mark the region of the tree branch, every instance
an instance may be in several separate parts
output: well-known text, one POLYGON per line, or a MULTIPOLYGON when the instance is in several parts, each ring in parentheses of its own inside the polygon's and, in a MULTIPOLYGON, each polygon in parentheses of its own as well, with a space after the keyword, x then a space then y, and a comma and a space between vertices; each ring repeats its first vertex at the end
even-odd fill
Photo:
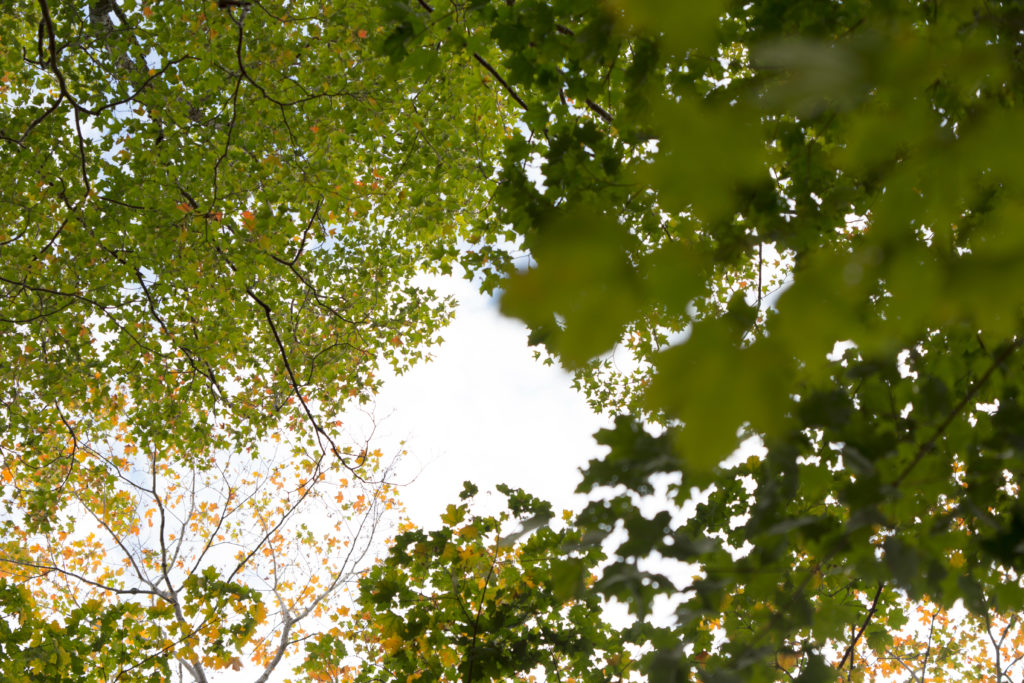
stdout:
POLYGON ((468 650, 469 659, 467 677, 465 683, 472 683, 473 679, 473 669, 477 655, 476 650, 476 645, 479 632, 479 625, 482 612, 482 608, 489 582, 492 577, 495 564, 497 557, 498 548, 501 540, 499 536, 496 540, 494 549, 487 575, 484 580, 477 606, 476 615, 473 626, 472 641, 468 650))
POLYGON ((278 348, 294 394, 300 403, 316 434, 321 450, 325 450, 321 438, 326 439, 333 455, 355 474, 355 470, 347 465, 333 439, 321 425, 313 414, 301 392, 300 385, 295 375, 288 357, 288 354, 273 319, 272 310, 269 305, 259 298, 251 288, 247 286, 245 290, 248 296, 262 308, 271 333, 278 348))
POLYGON ((530 109, 527 105, 519 96, 515 91, 498 73, 482 56, 474 51, 473 56, 486 70, 490 72, 509 94, 520 106, 524 111, 530 109))
POLYGON ((872 602, 863 622, 851 641, 844 654, 842 659, 836 669, 841 671, 847 660, 852 658, 857 644, 863 633, 869 624, 877 608, 878 603, 883 590, 884 584, 880 582, 878 586, 872 602))
POLYGON ((595 102, 588 98, 585 102, 589 109, 600 116, 606 123, 611 123, 614 121, 614 117, 608 112, 595 102))
POLYGON ((956 405, 927 441, 919 447, 913 459, 892 483, 893 486, 898 486, 923 458, 928 453, 933 450, 938 440, 955 419, 988 381, 994 373, 1013 353, 1019 349, 1024 342, 1024 338, 1016 340, 1002 351, 992 364, 956 405))

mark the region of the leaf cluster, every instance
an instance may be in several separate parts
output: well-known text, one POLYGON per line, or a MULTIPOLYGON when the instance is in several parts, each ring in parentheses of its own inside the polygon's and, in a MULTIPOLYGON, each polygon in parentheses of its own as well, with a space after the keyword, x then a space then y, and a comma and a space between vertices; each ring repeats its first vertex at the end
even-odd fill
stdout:
POLYGON ((624 678, 632 667, 630 655, 619 650, 617 633, 602 621, 597 595, 581 590, 593 581, 592 573, 603 555, 598 548, 584 548, 568 514, 561 530, 553 528, 551 506, 519 490, 499 487, 507 507, 494 515, 471 514, 472 488, 442 516, 443 528, 434 531, 414 530, 398 535, 385 560, 373 567, 360 584, 360 613, 347 627, 353 641, 347 652, 363 661, 353 680, 531 680, 540 672, 549 679, 600 681, 624 678), (566 552, 571 545, 579 550, 566 552))
POLYGON ((651 625, 648 671, 664 680, 823 680, 855 674, 852 657, 874 622, 899 627, 900 600, 930 598, 947 609, 959 603, 978 614, 1021 610, 1020 398, 1024 377, 1021 370, 1020 183, 1021 14, 1012 2, 677 3, 671 8, 643 0, 602 3, 526 0, 407 7, 425 17, 456 16, 480 42, 466 45, 492 65, 506 96, 519 105, 524 123, 506 143, 487 241, 511 231, 531 257, 528 269, 504 268, 502 310, 525 321, 550 358, 573 370, 597 408, 623 414, 599 439, 611 452, 586 470, 581 490, 598 498, 580 517, 587 529, 608 539, 627 536, 594 587, 646 619, 659 598, 678 601, 670 638, 651 625), (697 576, 642 571, 640 563, 667 559, 695 566, 697 576), (693 514, 647 513, 641 503, 652 498, 693 514))

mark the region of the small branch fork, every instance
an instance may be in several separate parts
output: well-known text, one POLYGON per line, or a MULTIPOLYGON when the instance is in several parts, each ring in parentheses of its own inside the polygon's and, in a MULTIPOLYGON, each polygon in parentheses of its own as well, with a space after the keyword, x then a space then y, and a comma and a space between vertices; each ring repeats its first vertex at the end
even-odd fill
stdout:
POLYGON ((1024 654, 1019 654, 1008 662, 1004 662, 1003 655, 1003 646, 1010 632, 1017 623, 1018 615, 1011 615, 1001 632, 999 638, 996 638, 990 613, 986 610, 984 617, 987 633, 993 646, 994 656, 994 664, 997 683, 1002 683, 1003 679, 1010 681, 1008 671, 1024 658, 1024 654))

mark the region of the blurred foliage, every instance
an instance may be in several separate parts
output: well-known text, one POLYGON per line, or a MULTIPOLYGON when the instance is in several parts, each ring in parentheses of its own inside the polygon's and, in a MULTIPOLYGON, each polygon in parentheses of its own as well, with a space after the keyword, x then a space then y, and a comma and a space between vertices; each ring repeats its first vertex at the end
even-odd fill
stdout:
POLYGON ((648 0, 480 0, 473 2, 391 2, 390 56, 401 63, 427 39, 461 45, 492 67, 494 91, 519 105, 523 122, 506 142, 491 219, 476 226, 477 244, 527 248, 528 268, 492 254, 484 289, 502 288, 504 310, 526 322, 545 356, 573 370, 596 409, 619 415, 614 428, 597 436, 610 452, 587 469, 580 489, 596 499, 579 518, 590 538, 605 537, 617 550, 593 589, 625 602, 650 631, 633 631, 651 680, 747 681, 860 679, 865 674, 850 662, 871 623, 898 627, 899 600, 929 598, 946 609, 960 602, 978 614, 1024 609, 1020 579, 1024 522, 1018 484, 1024 471, 1021 426, 1024 172, 1018 103, 1024 96, 1024 13, 1016 2, 655 2, 648 0), (697 570, 692 584, 684 570, 653 577, 638 567, 655 558, 670 558, 697 570), (667 636, 648 617, 660 599, 679 605, 667 636), (644 501, 697 508, 690 516, 641 513, 644 501), (723 460, 753 436, 739 458, 723 460))

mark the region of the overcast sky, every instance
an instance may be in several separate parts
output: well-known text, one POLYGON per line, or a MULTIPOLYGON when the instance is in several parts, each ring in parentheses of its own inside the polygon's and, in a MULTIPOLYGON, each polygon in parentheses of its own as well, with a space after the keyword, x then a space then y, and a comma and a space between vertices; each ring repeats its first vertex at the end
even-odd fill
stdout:
POLYGON ((575 507, 571 493, 579 479, 578 468, 602 451, 591 435, 610 422, 592 414, 583 397, 572 388, 570 376, 559 368, 541 365, 528 346, 526 326, 499 313, 496 300, 480 294, 472 283, 456 278, 432 278, 430 284, 441 294, 453 294, 460 303, 454 321, 443 333, 445 342, 434 350, 434 361, 419 365, 402 377, 388 376, 376 403, 377 432, 374 440, 381 448, 393 448, 403 438, 408 453, 402 475, 407 479, 414 478, 401 494, 414 523, 428 529, 438 526, 438 516, 450 502, 455 502, 465 480, 473 481, 484 492, 503 482, 553 502, 557 508, 575 507))

